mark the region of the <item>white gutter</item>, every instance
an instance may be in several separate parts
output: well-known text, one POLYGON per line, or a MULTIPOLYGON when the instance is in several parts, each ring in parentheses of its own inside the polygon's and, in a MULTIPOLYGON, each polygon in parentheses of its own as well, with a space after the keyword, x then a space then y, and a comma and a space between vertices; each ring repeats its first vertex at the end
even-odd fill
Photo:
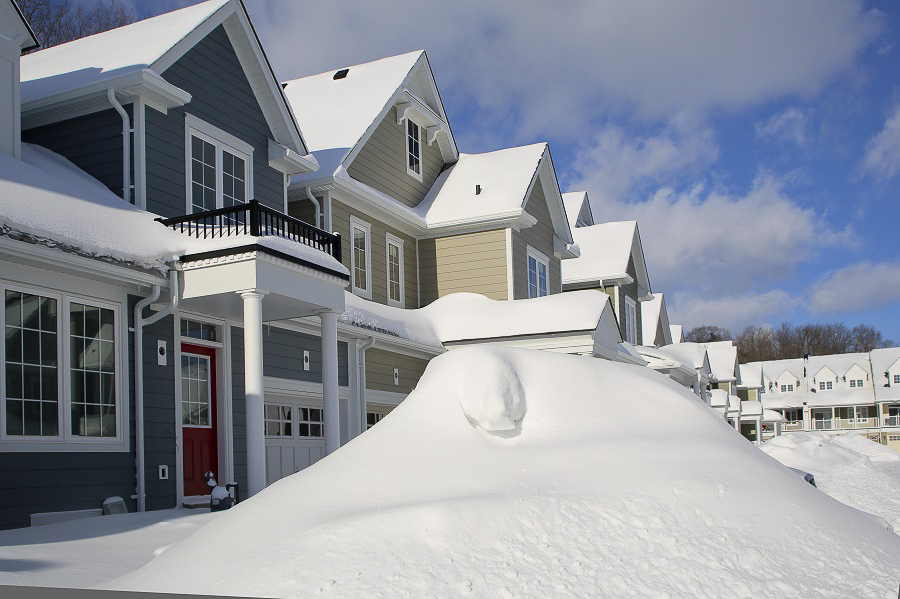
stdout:
POLYGON ((169 287, 171 295, 171 303, 145 320, 142 315, 145 308, 155 302, 160 297, 160 286, 154 283, 151 295, 137 303, 134 310, 135 378, 135 395, 136 451, 137 503, 138 512, 146 511, 145 498, 146 494, 144 441, 143 362, 143 327, 154 323, 171 314, 178 307, 180 292, 179 294, 177 271, 173 268, 169 273, 169 287))
POLYGON ((358 383, 357 387, 359 395, 360 411, 360 433, 365 432, 367 423, 366 412, 366 385, 365 362, 365 354, 367 350, 372 348, 375 344, 375 336, 368 339, 364 344, 357 349, 357 353, 358 357, 357 362, 358 367, 357 378, 358 383))
POLYGON ((320 221, 321 207, 319 202, 311 192, 311 189, 308 185, 305 189, 305 192, 309 200, 314 204, 315 208, 315 214, 314 227, 320 227, 320 221))
POLYGON ((131 146, 130 133, 131 135, 131 126, 129 116, 115 96, 115 89, 109 88, 106 93, 109 101, 122 118, 123 126, 123 191, 122 196, 125 201, 131 203, 130 194, 131 181, 130 178, 131 162, 130 158, 131 146))

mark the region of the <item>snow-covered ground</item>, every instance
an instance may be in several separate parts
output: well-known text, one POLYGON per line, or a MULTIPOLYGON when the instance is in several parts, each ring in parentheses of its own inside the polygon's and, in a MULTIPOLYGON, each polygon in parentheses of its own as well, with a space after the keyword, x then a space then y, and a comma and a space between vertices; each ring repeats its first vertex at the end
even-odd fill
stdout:
POLYGON ((831 436, 821 432, 797 432, 787 434, 762 444, 761 449, 784 464, 813 474, 819 489, 845 504, 882 517, 900 534, 900 454, 886 447, 853 433, 836 436, 831 436))
POLYGON ((104 586, 120 589, 304 597, 320 592, 336 597, 412 597, 465 595, 488 597, 588 596, 593 597, 896 597, 900 571, 900 537, 814 488, 748 443, 685 389, 648 369, 587 358, 504 348, 472 347, 444 354, 431 362, 416 391, 380 424, 333 455, 238 505, 137 571, 104 586))
MULTIPOLYGON (((833 500, 748 443, 687 391, 649 369, 588 358, 496 347, 471 347, 449 352, 431 362, 416 391, 382 422, 338 452, 226 512, 211 514, 180 510, 111 516, 0 533, 0 584, 80 586, 230 595, 369 597, 475 596, 480 597, 772 597, 895 598, 900 580, 900 538, 872 518, 833 500)), ((828 481, 828 472, 847 464, 827 452, 815 451, 812 461, 792 463, 828 481)), ((878 449, 847 438, 837 452, 873 453, 878 449)), ((895 491, 867 486, 852 493, 885 496, 895 491)), ((871 481, 844 477, 846 490, 871 481)))

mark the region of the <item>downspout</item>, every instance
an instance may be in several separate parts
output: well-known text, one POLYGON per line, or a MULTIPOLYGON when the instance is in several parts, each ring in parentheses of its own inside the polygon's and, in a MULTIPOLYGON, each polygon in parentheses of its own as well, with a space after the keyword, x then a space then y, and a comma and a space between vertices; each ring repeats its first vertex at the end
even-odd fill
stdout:
POLYGON ((306 187, 305 190, 306 194, 310 201, 314 203, 315 209, 315 217, 314 226, 319 227, 320 225, 320 219, 321 209, 319 201, 315 197, 312 193, 310 187, 306 187))
POLYGON ((323 210, 324 230, 328 232, 333 232, 332 225, 332 216, 331 193, 330 191, 325 191, 323 197, 324 203, 323 210))
POLYGON ((122 118, 123 126, 123 192, 122 196, 125 201, 131 203, 131 196, 130 192, 131 184, 130 174, 131 166, 131 143, 130 138, 131 128, 130 119, 127 113, 115 96, 115 90, 109 87, 107 94, 109 101, 122 118))
POLYGON ((357 378, 358 383, 357 387, 359 395, 360 415, 360 434, 365 432, 367 423, 366 416, 366 385, 365 362, 365 355, 366 351, 374 346, 375 340, 374 336, 369 338, 366 342, 357 349, 357 353, 358 357, 357 362, 358 367, 357 378))
POLYGON ((135 412, 136 440, 137 500, 138 512, 146 511, 145 498, 145 489, 146 485, 145 476, 144 409, 143 349, 143 327, 154 323, 174 312, 179 302, 178 277, 177 272, 173 267, 169 274, 169 287, 171 294, 171 303, 148 318, 143 318, 143 310, 158 299, 161 291, 159 285, 154 285, 151 295, 135 304, 134 315, 135 370, 135 412))

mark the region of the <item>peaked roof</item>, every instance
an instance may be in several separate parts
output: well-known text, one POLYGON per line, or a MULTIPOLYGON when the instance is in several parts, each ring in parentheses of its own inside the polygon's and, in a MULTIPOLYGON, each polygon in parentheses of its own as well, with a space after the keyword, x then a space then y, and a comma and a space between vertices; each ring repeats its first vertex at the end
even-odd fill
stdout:
POLYGON ((30 25, 15 0, 2 0, 2 11, 9 23, 13 28, 14 32, 4 31, 4 34, 20 47, 23 52, 31 50, 40 47, 40 43, 37 39, 30 25))
POLYGON ((664 298, 662 293, 654 293, 649 300, 640 303, 642 322, 642 337, 644 345, 654 345, 658 332, 662 331, 663 336, 663 345, 668 345, 672 343, 671 331, 668 319, 664 298))
POLYGON ((581 257, 563 262, 562 271, 563 284, 598 284, 605 281, 613 282, 630 281, 631 277, 627 272, 629 259, 633 257, 637 279, 639 297, 651 293, 649 280, 637 223, 633 220, 604 223, 585 227, 575 228, 572 232, 575 241, 581 249, 581 257))
POLYGON ((885 378, 885 374, 893 369, 893 373, 900 374, 900 370, 896 366, 900 360, 900 347, 875 349, 870 352, 870 356, 876 397, 880 401, 900 401, 900 385, 894 384, 892 379, 885 378))
POLYGON ((679 362, 697 370, 709 372, 709 360, 706 348, 703 344, 691 342, 686 342, 682 343, 675 343, 658 348, 658 352, 672 357, 679 362))
POLYGON ((732 341, 721 341, 705 343, 711 370, 711 376, 714 380, 722 382, 727 381, 736 381, 740 384, 740 372, 737 357, 737 348, 732 341))
POLYGON ((683 329, 683 325, 677 324, 671 324, 670 329, 672 341, 674 343, 680 343, 684 341, 683 329))
POLYGON ((578 226, 586 226, 595 225, 587 193, 586 191, 577 191, 575 192, 567 192, 562 194, 563 202, 565 206, 568 221, 572 230, 578 226))
POLYGON ((24 56, 21 62, 21 95, 23 112, 52 104, 70 102, 83 95, 105 93, 107 88, 132 87, 149 78, 157 91, 178 106, 190 101, 190 95, 160 78, 169 67, 216 27, 224 24, 277 142, 296 152, 307 155, 306 145, 286 99, 262 48, 241 0, 210 0, 201 3, 24 56))
POLYGON ((423 49, 411 52, 287 81, 283 83, 284 92, 295 113, 312 151, 322 167, 318 175, 295 178, 295 183, 310 179, 333 174, 369 136, 383 119, 393 105, 405 101, 432 121, 441 121, 448 138, 438 142, 449 161, 455 161, 458 152, 427 56, 423 49))

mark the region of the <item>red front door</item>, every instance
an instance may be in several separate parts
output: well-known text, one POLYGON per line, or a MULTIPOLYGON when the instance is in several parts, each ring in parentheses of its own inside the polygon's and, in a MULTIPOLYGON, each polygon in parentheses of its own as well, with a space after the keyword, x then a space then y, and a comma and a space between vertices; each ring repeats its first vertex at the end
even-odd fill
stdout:
POLYGON ((183 454, 184 496, 208 495, 210 490, 205 480, 205 472, 212 471, 218 478, 217 463, 217 431, 215 349, 184 343, 182 345, 180 378, 181 390, 181 411, 183 438, 183 454))

